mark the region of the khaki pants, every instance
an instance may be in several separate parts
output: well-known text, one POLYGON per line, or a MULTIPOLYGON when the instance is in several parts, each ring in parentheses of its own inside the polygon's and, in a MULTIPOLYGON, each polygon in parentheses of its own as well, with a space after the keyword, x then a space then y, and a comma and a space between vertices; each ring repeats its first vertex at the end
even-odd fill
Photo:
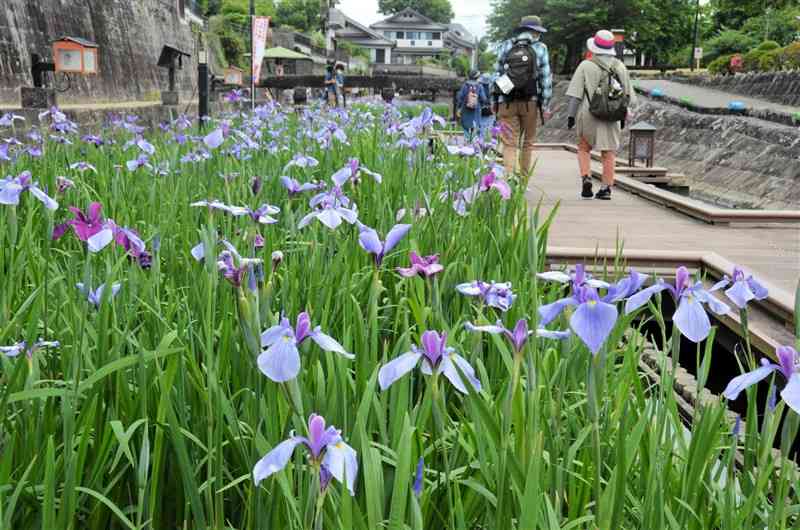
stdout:
POLYGON ((500 137, 503 145, 503 161, 506 172, 510 174, 516 170, 519 157, 520 141, 522 142, 521 151, 520 172, 528 174, 532 167, 532 160, 537 129, 538 106, 536 101, 514 101, 506 103, 499 103, 497 115, 498 120, 501 124, 502 130, 500 137))

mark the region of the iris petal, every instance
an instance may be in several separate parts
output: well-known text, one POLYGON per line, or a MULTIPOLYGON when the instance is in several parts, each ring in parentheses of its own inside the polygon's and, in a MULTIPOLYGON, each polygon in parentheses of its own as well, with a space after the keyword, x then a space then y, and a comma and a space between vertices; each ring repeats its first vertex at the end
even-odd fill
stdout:
POLYGON ((723 392, 723 396, 730 401, 736 400, 741 392, 747 388, 759 382, 767 377, 780 367, 771 363, 760 367, 750 372, 738 376, 731 380, 723 392))
POLYGON ((253 469, 253 478, 256 486, 264 479, 286 467, 297 445, 305 441, 305 437, 293 437, 280 443, 256 463, 253 469))
POLYGON ((683 335, 693 342, 697 343, 707 338, 711 325, 708 316, 699 300, 692 296, 683 296, 680 300, 678 307, 673 317, 673 321, 683 335))
POLYGON ((590 350, 593 354, 597 353, 608 338, 612 331, 616 322, 618 314, 616 306, 604 302, 596 301, 590 301, 579 306, 573 314, 570 320, 570 324, 572 329, 590 350))
POLYGON ((378 379, 381 390, 385 390, 390 387, 393 383, 413 369, 418 363, 422 355, 419 353, 409 352, 401 355, 381 367, 378 374, 378 379))
POLYGON ((280 383, 288 381, 295 378, 298 374, 300 370, 300 362, 299 353, 293 337, 288 331, 278 340, 258 357, 257 362, 260 371, 273 381, 280 383))

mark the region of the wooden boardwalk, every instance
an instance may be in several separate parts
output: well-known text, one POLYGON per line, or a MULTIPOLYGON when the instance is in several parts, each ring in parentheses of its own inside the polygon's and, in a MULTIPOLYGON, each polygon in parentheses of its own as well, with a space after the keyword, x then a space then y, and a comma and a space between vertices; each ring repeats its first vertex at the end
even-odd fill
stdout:
POLYGON ((757 277, 765 280, 782 290, 793 300, 800 273, 800 225, 792 224, 746 227, 707 224, 616 188, 611 201, 583 200, 579 197, 579 183, 576 155, 563 149, 539 150, 536 168, 529 184, 529 203, 534 206, 542 200, 543 210, 549 212, 555 204, 560 202, 560 208, 550 232, 549 246, 613 250, 621 243, 627 251, 641 251, 682 252, 715 253, 751 271, 757 277))

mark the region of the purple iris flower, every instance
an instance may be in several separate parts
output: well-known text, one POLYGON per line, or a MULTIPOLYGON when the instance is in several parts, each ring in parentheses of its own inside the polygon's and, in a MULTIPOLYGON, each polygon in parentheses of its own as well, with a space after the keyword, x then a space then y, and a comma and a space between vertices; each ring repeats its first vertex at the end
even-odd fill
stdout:
POLYGON ((737 399, 740 393, 747 388, 758 383, 776 371, 782 374, 788 382, 781 392, 781 397, 791 409, 800 415, 800 355, 792 346, 779 346, 775 352, 780 364, 774 364, 765 359, 761 361, 762 366, 752 371, 736 377, 729 383, 723 393, 724 398, 732 401, 737 399))
POLYGON ((720 281, 708 290, 703 288, 702 282, 692 283, 688 269, 682 266, 677 269, 675 285, 670 285, 661 280, 653 286, 644 289, 630 297, 626 302, 625 313, 629 314, 647 303, 654 294, 666 290, 671 293, 677 304, 677 308, 673 316, 673 321, 683 335, 693 342, 697 343, 703 340, 708 336, 711 326, 709 318, 702 304, 706 304, 714 313, 720 315, 726 314, 731 311, 728 305, 716 299, 712 293, 726 285, 728 280, 720 281))
POLYGON ((359 227, 360 231, 359 240, 361 247, 369 253, 373 254, 376 266, 380 267, 385 256, 389 252, 402 240, 411 228, 411 224, 397 224, 387 233, 385 242, 380 240, 378 234, 374 229, 360 223, 359 227))
POLYGON ((151 266, 152 260, 152 256, 146 250, 145 244, 136 231, 125 227, 113 227, 114 239, 118 245, 122 246, 126 251, 128 256, 139 264, 143 269, 147 269, 151 266))
POLYGON ((298 167, 303 169, 307 168, 311 168, 315 167, 319 165, 319 161, 311 156, 307 156, 300 154, 296 154, 286 165, 283 171, 286 172, 289 168, 293 167, 298 167))
POLYGON ((423 486, 424 459, 424 457, 420 456, 416 467, 415 478, 412 489, 416 497, 419 498, 422 492, 423 486))
POLYGON ((132 172, 144 167, 148 169, 153 169, 149 162, 149 158, 147 154, 141 153, 136 159, 130 160, 126 162, 127 169, 132 172))
POLYGON ((0 179, 0 204, 15 206, 19 204, 20 196, 24 191, 28 191, 45 206, 45 208, 52 211, 58 209, 58 203, 38 187, 36 182, 32 182, 32 177, 30 171, 24 171, 14 178, 0 179))
POLYGON ((504 312, 508 310, 516 297, 512 291, 512 286, 510 282, 501 283, 477 281, 467 283, 463 283, 456 286, 456 290, 462 294, 472 297, 480 297, 486 305, 497 308, 504 312))
POLYGON ((316 209, 303 217, 298 224, 298 229, 301 229, 308 225, 313 219, 317 219, 324 225, 332 230, 337 228, 341 224, 343 220, 353 225, 357 220, 358 216, 358 212, 356 207, 349 208, 350 200, 342 194, 340 188, 336 187, 329 192, 319 194, 310 200, 310 205, 316 209))
POLYGON ((254 196, 257 196, 260 192, 262 188, 263 184, 263 179, 259 176, 254 176, 251 178, 250 185, 251 191, 254 196))
POLYGON ((431 255, 424 257, 419 256, 416 252, 412 251, 410 253, 411 268, 397 268, 396 272, 402 276, 408 278, 413 277, 418 275, 427 278, 435 275, 444 270, 444 267, 438 263, 438 254, 431 255))
POLYGON ((481 152, 471 145, 447 145, 446 148, 448 152, 452 155, 456 155, 466 157, 474 156, 481 152))
POLYGON ((80 161, 70 164, 70 169, 76 170, 82 173, 88 170, 93 171, 91 172, 98 173, 95 167, 87 162, 83 161, 80 161))
POLYGON ((342 345, 330 336, 322 332, 319 325, 312 330, 310 318, 305 311, 298 315, 296 324, 294 328, 286 317, 282 318, 281 323, 264 331, 261 336, 261 346, 267 349, 260 354, 257 360, 258 367, 263 374, 273 381, 280 383, 294 379, 300 371, 300 360, 298 346, 304 341, 309 338, 317 344, 323 350, 337 353, 348 359, 353 359, 354 355, 346 351, 342 345))
POLYGON ((572 282, 572 292, 570 296, 547 305, 540 306, 538 310, 541 324, 545 326, 557 318, 567 307, 575 305, 576 309, 570 318, 570 327, 593 354, 597 354, 610 335, 616 323, 618 314, 617 307, 613 304, 617 296, 600 298, 596 289, 586 282, 582 266, 578 266, 576 277, 572 282))
POLYGON ((75 182, 63 176, 57 176, 56 179, 56 184, 58 193, 62 194, 66 192, 66 190, 75 186, 75 182))
POLYGON ((0 352, 8 357, 13 358, 24 352, 29 360, 32 359, 34 353, 38 350, 44 348, 56 348, 60 346, 60 342, 56 341, 45 341, 39 340, 29 347, 25 341, 22 341, 10 346, 0 346, 0 352))
POLYGON ((4 113, 0 119, 0 127, 12 127, 15 121, 25 121, 25 118, 19 115, 14 114, 10 113, 4 113))
POLYGON ((82 141, 93 144, 96 148, 104 145, 105 141, 100 137, 96 135, 90 135, 85 135, 82 137, 82 141))
POLYGON ((357 158, 353 158, 348 163, 348 164, 334 174, 331 178, 337 186, 341 187, 347 182, 351 180, 357 182, 359 178, 360 173, 366 174, 372 177, 378 183, 382 183, 382 175, 372 171, 360 164, 359 160, 357 158))
POLYGON ((468 391, 458 372, 459 368, 476 391, 481 391, 481 384, 475 375, 475 371, 468 361, 456 353, 454 349, 446 346, 447 333, 440 334, 435 331, 426 331, 422 336, 421 340, 422 348, 412 345, 412 351, 403 354, 381 367, 378 374, 378 380, 382 391, 386 390, 396 381, 414 368, 422 361, 420 369, 424 375, 443 374, 459 392, 466 394, 468 391))
POLYGON ((350 494, 354 496, 354 487, 358 471, 358 463, 356 451, 344 442, 341 435, 341 431, 332 426, 326 427, 325 418, 313 413, 308 419, 308 437, 296 436, 292 434, 290 438, 280 443, 255 464, 253 471, 253 478, 256 485, 271 475, 285 468, 298 445, 303 444, 308 450, 314 466, 319 466, 321 487, 328 484, 331 477, 335 478, 340 482, 346 484, 350 494))
POLYGON ((137 139, 136 144, 142 152, 146 153, 147 155, 151 155, 155 154, 155 147, 145 139, 141 137, 137 139))
MULTIPOLYGON (((92 305, 99 309, 101 303, 104 290, 107 285, 102 284, 95 289, 88 288, 82 283, 77 283, 76 286, 79 291, 85 296, 92 305)), ((114 298, 118 293, 121 287, 121 283, 114 283, 111 288, 111 293, 110 298, 114 298)))
POLYGON ((752 275, 746 276, 743 270, 735 266, 732 278, 733 285, 724 292, 728 298, 740 309, 744 309, 751 300, 763 300, 767 298, 769 294, 767 289, 757 282, 752 275))
POLYGON ((322 184, 310 182, 301 184, 299 181, 288 176, 281 176, 280 179, 281 184, 287 189, 289 196, 293 196, 305 191, 313 191, 323 188, 322 184))
POLYGON ((210 149, 215 149, 221 146, 224 142, 224 134, 222 128, 217 128, 203 138, 203 143, 210 149))
POLYGON ((223 98, 224 98, 226 102, 231 103, 238 103, 244 100, 244 91, 241 89, 234 89, 224 94, 223 98))
POLYGON ((5 142, 0 142, 0 161, 11 161, 11 157, 9 155, 9 143, 4 141, 5 142))
MULTIPOLYGON (((245 272, 251 271, 253 267, 262 263, 262 260, 257 258, 243 258, 232 244, 222 239, 222 243, 227 249, 222 251, 217 259, 217 265, 218 269, 225 279, 229 281, 233 286, 237 288, 241 287, 245 272)), ((192 251, 192 255, 199 261, 205 257, 205 248, 201 243, 200 248, 203 252, 199 259, 195 253, 196 246, 192 251)))
MULTIPOLYGON (((469 322, 465 323, 465 328, 470 331, 475 332, 484 332, 492 334, 501 334, 507 339, 516 353, 521 353, 529 338, 534 332, 528 329, 528 324, 526 319, 519 319, 514 328, 510 330, 504 326, 499 319, 495 325, 487 325, 477 326, 469 322)), ((535 331, 537 337, 559 340, 563 340, 569 337, 571 333, 569 330, 563 331, 554 331, 541 328, 535 331)))

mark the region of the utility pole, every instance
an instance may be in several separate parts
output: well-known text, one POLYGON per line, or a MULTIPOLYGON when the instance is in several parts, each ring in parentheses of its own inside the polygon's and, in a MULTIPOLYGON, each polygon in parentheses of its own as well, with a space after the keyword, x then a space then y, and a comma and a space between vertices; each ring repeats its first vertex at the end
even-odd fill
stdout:
POLYGON ((250 45, 251 79, 250 88, 251 110, 254 111, 255 107, 255 101, 256 97, 255 90, 256 81, 254 76, 255 72, 255 45, 253 35, 255 16, 255 0, 250 0, 249 3, 250 25, 250 45))
POLYGON ((692 49, 690 55, 690 68, 692 72, 695 70, 695 50, 698 46, 698 39, 699 37, 698 32, 700 9, 700 0, 697 0, 693 36, 693 44, 692 49))

